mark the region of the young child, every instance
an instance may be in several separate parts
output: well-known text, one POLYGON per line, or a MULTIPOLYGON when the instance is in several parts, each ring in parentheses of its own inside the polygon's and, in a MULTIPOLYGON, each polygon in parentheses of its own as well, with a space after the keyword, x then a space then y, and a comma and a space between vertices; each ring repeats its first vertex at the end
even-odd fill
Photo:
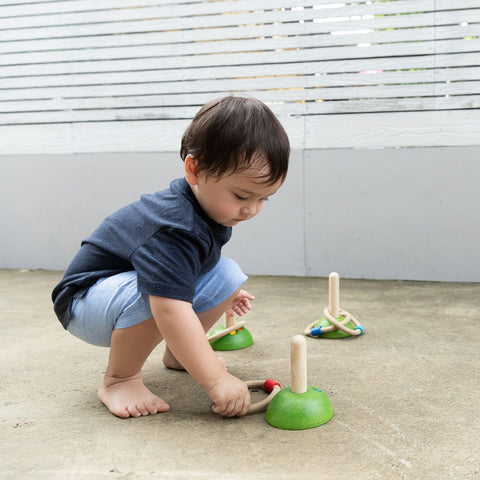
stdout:
POLYGON ((168 189, 149 195, 107 217, 81 247, 52 294, 54 309, 61 323, 70 333, 91 344, 110 347, 108 365, 97 396, 113 414, 124 418, 153 414, 169 410, 169 405, 143 385, 141 369, 149 354, 165 338, 166 344, 163 362, 168 368, 185 369, 203 388, 213 402, 213 412, 229 417, 247 414, 251 398, 245 383, 230 374, 209 345, 206 333, 225 312, 243 315, 251 308, 250 302, 254 297, 240 288, 247 278, 234 261, 220 256, 222 246, 230 239, 232 226, 258 215, 264 202, 280 188, 286 176, 290 149, 286 133, 270 109, 258 100, 238 97, 226 97, 209 103, 201 108, 183 135, 180 154, 184 163, 185 177, 173 181, 168 189))

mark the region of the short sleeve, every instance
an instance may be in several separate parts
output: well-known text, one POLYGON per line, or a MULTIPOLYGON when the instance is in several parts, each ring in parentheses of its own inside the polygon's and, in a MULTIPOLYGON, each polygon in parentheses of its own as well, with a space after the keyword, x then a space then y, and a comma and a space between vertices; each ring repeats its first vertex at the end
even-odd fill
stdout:
POLYGON ((186 301, 192 303, 195 293, 195 284, 204 263, 208 255, 209 246, 207 242, 198 237, 191 232, 173 229, 162 229, 150 238, 132 254, 131 261, 137 273, 137 279, 138 289, 141 293, 186 301))

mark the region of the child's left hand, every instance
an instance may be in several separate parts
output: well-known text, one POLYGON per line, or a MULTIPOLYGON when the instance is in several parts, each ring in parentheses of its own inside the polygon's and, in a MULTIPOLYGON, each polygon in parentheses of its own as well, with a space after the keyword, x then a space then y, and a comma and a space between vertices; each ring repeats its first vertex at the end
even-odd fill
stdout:
POLYGON ((238 296, 234 300, 231 305, 226 311, 227 315, 232 315, 236 314, 242 316, 247 313, 252 307, 249 300, 255 300, 255 297, 244 290, 240 290, 238 296))

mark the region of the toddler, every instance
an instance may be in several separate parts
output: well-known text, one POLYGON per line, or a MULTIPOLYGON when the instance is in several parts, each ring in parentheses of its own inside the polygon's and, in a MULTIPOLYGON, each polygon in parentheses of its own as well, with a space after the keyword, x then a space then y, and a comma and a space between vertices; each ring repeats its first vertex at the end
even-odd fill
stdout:
POLYGON ((257 215, 265 201, 279 189, 286 177, 290 150, 287 135, 277 119, 266 105, 252 98, 226 97, 208 103, 200 109, 183 135, 180 154, 184 164, 185 177, 172 181, 168 189, 148 195, 106 218, 81 247, 52 293, 55 311, 64 328, 74 335, 91 344, 110 347, 108 363, 104 377, 98 390, 98 397, 113 414, 123 418, 153 414, 169 410, 169 405, 145 386, 142 380, 142 366, 155 347, 164 339, 166 343, 163 362, 168 368, 185 369, 200 384, 213 402, 213 412, 229 417, 244 415, 250 406, 250 395, 244 382, 230 374, 210 346, 206 334, 224 312, 243 316, 251 307, 250 302, 254 297, 241 288, 247 277, 233 260, 221 257, 221 248, 231 237, 232 227, 257 215))

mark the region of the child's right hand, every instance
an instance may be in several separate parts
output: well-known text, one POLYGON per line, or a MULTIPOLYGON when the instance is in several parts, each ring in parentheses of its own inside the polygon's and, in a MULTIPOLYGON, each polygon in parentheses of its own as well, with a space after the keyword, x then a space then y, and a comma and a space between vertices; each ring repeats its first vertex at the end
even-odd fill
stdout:
POLYGON ((216 413, 227 417, 240 416, 245 415, 248 411, 251 402, 250 395, 247 385, 239 379, 225 371, 223 375, 213 382, 212 386, 206 389, 206 393, 214 403, 212 410, 216 413))

